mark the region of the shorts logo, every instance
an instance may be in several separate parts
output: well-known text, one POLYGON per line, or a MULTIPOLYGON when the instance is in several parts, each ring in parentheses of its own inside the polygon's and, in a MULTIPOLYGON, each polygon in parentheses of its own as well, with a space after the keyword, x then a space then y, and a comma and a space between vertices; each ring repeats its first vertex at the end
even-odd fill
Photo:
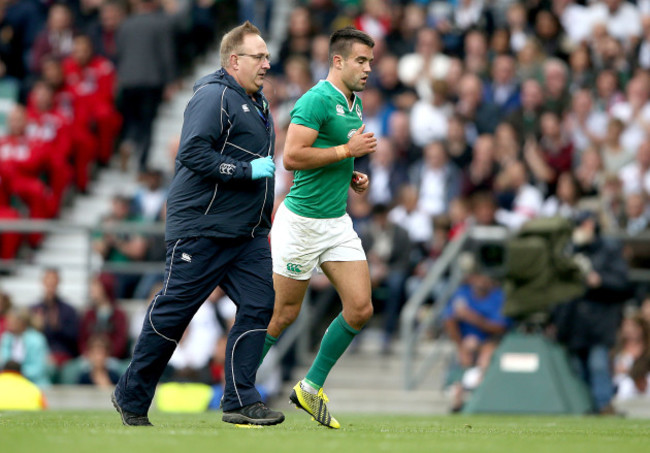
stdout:
POLYGON ((344 116, 345 114, 344 107, 342 105, 338 104, 337 106, 336 104, 336 109, 337 115, 344 116))
POLYGON ((303 272, 300 267, 301 266, 293 263, 288 263, 287 265, 287 269, 289 272, 296 273, 298 274, 303 272))
POLYGON ((233 175, 236 167, 235 165, 227 163, 222 163, 219 168, 219 172, 222 174, 227 175, 233 175))
POLYGON ((249 112, 250 110, 249 106, 247 104, 243 104, 242 106, 242 110, 245 112, 249 112))
POLYGON ((191 263, 192 259, 191 255, 190 255, 187 253, 182 253, 181 258, 183 260, 191 263))
POLYGON ((356 108, 356 112, 360 120, 362 120, 362 114, 360 106, 357 103, 356 108))

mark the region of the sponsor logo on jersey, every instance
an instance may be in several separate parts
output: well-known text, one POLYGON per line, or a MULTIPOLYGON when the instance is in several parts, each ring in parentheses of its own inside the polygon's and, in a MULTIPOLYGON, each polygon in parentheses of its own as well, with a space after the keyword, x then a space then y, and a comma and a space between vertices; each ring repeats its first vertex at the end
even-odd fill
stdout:
POLYGON ((187 253, 182 253, 181 258, 183 260, 187 262, 191 262, 192 260, 192 256, 187 253))
POLYGON ((224 163, 222 163, 219 168, 219 172, 222 174, 227 175, 233 175, 236 167, 234 164, 224 163))
POLYGON ((356 133, 357 129, 352 129, 348 132, 347 137, 349 139, 356 133))
POLYGON ((299 265, 292 263, 288 263, 287 266, 287 270, 290 272, 294 273, 299 274, 303 272, 300 266, 301 265, 299 265))
POLYGON ((344 116, 345 114, 345 110, 343 106, 337 103, 336 108, 337 115, 344 116))
POLYGON ((356 112, 360 120, 362 120, 362 113, 361 108, 357 103, 356 108, 356 112))
POLYGON ((243 104, 242 106, 242 110, 245 112, 250 112, 250 109, 248 105, 247 104, 243 104))

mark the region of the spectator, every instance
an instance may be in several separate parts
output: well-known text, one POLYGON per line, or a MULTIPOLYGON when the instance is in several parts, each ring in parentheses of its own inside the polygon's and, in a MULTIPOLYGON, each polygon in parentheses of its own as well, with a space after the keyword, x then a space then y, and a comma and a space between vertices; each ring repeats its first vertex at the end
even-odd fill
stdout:
POLYGON ((627 399, 650 396, 650 359, 647 355, 637 359, 632 366, 628 377, 624 378, 619 385, 616 397, 617 401, 627 400, 627 399))
POLYGON ((206 301, 197 311, 182 337, 168 364, 172 369, 168 379, 172 381, 212 383, 210 363, 219 339, 224 336, 224 331, 217 321, 215 306, 210 301, 206 301))
POLYGON ((32 319, 33 326, 45 335, 49 347, 51 360, 55 365, 59 366, 78 355, 79 320, 75 309, 61 298, 58 292, 60 278, 58 270, 53 268, 44 269, 42 278, 43 294, 39 302, 31 307, 32 319))
POLYGON ((595 74, 593 70, 591 59, 588 47, 581 45, 572 51, 569 59, 570 75, 570 79, 568 85, 570 93, 574 93, 579 90, 584 90, 593 87, 595 80, 595 74))
MULTIPOLYGON (((10 112, 8 118, 8 134, 0 138, 0 175, 9 192, 17 197, 26 204, 31 218, 39 219, 46 219, 55 215, 58 211, 61 196, 65 185, 61 174, 56 174, 49 165, 49 158, 40 143, 34 140, 30 140, 26 133, 27 120, 25 110, 22 106, 16 106, 10 112), (43 172, 48 170, 49 175, 56 175, 57 179, 57 193, 41 181, 40 177, 43 172)), ((35 246, 40 242, 41 235, 31 236, 30 243, 35 246)))
POLYGON ((474 270, 467 278, 467 283, 461 286, 452 297, 442 313, 442 317, 447 335, 457 345, 457 362, 463 377, 454 382, 453 389, 452 411, 456 412, 462 409, 464 398, 464 386, 462 381, 468 379, 472 373, 476 376, 472 388, 477 385, 490 362, 492 354, 496 348, 500 336, 506 331, 509 322, 501 313, 505 298, 503 292, 494 280, 478 270, 474 270), (471 369, 475 370, 467 373, 471 369))
POLYGON ((389 213, 389 221, 404 228, 408 233, 411 243, 417 246, 422 255, 426 255, 426 244, 432 239, 432 217, 419 206, 418 195, 418 190, 416 186, 408 184, 400 187, 397 199, 398 203, 389 213))
POLYGON ((505 226, 514 231, 520 229, 523 224, 539 215, 542 207, 543 199, 541 192, 535 187, 528 182, 525 166, 520 162, 513 162, 505 169, 506 181, 506 188, 514 193, 514 198, 511 211, 502 208, 497 211, 495 217, 498 223, 505 226))
MULTIPOLYGON (((4 231, 0 233, 0 260, 13 260, 17 255, 23 239, 23 234, 18 232, 4 231)), ((6 205, 7 201, 3 199, 8 198, 8 189, 3 188, 3 179, 0 170, 0 221, 13 220, 17 220, 21 218, 20 213, 14 209, 6 205)), ((0 267, 0 276, 4 271, 0 267)))
POLYGON ((405 229, 389 220, 389 207, 382 204, 376 204, 373 208, 371 221, 366 229, 360 235, 363 247, 367 255, 373 292, 376 298, 379 288, 385 288, 384 305, 384 336, 382 344, 382 353, 388 354, 396 330, 400 311, 405 299, 405 283, 410 270, 411 245, 408 233, 405 229))
POLYGON ((376 74, 378 88, 386 99, 390 106, 408 112, 418 99, 415 90, 402 82, 399 77, 398 72, 399 59, 394 54, 385 54, 378 62, 373 70, 373 74, 376 74))
POLYGON ((509 42, 512 53, 516 54, 520 52, 531 38, 531 32, 529 24, 527 22, 527 12, 525 7, 522 3, 514 2, 507 6, 506 18, 510 42, 509 42))
POLYGON ((568 69, 566 65, 562 60, 556 59, 549 59, 544 64, 544 108, 553 112, 559 116, 570 106, 570 96, 568 90, 568 69))
POLYGON ((583 211, 576 221, 572 239, 572 252, 580 257, 583 262, 586 290, 583 296, 565 305, 559 306, 557 321, 558 329, 558 339, 566 345, 571 355, 572 363, 579 374, 589 387, 596 413, 606 414, 614 412, 611 403, 614 392, 609 351, 614 345, 622 314, 622 305, 627 293, 627 264, 623 258, 620 244, 612 240, 601 237, 598 224, 593 213, 583 211))
POLYGON ((611 116, 620 119, 625 125, 625 129, 621 137, 621 145, 627 149, 637 149, 646 138, 646 125, 650 120, 650 104, 648 104, 649 95, 648 80, 640 75, 630 80, 626 88, 626 101, 618 103, 611 108, 611 116))
POLYGON ((606 138, 606 131, 608 119, 606 113, 593 109, 593 100, 589 89, 583 88, 575 91, 572 98, 571 109, 565 116, 563 121, 563 125, 576 152, 574 160, 578 158, 587 147, 591 145, 600 145, 606 138))
POLYGON ((540 183, 545 184, 551 193, 554 191, 557 180, 559 174, 571 170, 573 161, 573 146, 562 131, 559 116, 552 112, 547 112, 542 115, 540 123, 542 134, 538 144, 531 140, 524 145, 524 157, 527 164, 531 170, 535 180, 540 183))
POLYGON ((483 96, 484 101, 499 106, 501 117, 505 117, 520 107, 521 103, 519 88, 516 78, 516 71, 515 60, 510 55, 499 55, 494 60, 492 64, 492 80, 484 85, 483 96))
POLYGON ((79 338, 79 349, 82 354, 86 354, 92 338, 98 336, 104 337, 108 342, 109 348, 107 352, 110 357, 121 359, 127 357, 128 333, 128 322, 126 314, 121 308, 117 307, 113 292, 114 282, 110 275, 103 274, 92 279, 90 283, 89 294, 89 306, 81 318, 79 338))
POLYGON ((111 61, 94 53, 93 44, 89 35, 80 34, 74 37, 72 55, 63 61, 63 70, 66 83, 87 105, 91 105, 90 114, 90 120, 96 129, 98 141, 97 157, 100 163, 106 165, 109 161, 113 151, 115 141, 122 125, 122 119, 115 107, 114 93, 116 85, 116 74, 115 69, 111 61))
POLYGON ((543 107, 544 97, 543 91, 541 85, 536 80, 530 79, 523 82, 521 90, 521 107, 508 116, 507 119, 519 133, 522 141, 539 136, 540 130, 540 119, 543 107))
POLYGON ((379 204, 392 205, 395 201, 400 187, 408 182, 408 170, 401 160, 396 155, 396 151, 393 142, 390 138, 378 138, 376 151, 368 157, 369 162, 364 165, 362 161, 359 164, 360 171, 369 175, 373 182, 369 189, 368 199, 373 204, 379 204))
POLYGON ((120 374, 115 368, 110 365, 109 358, 111 355, 111 343, 107 338, 101 335, 93 335, 87 339, 86 347, 83 353, 88 369, 81 372, 78 378, 78 384, 83 385, 92 385, 97 387, 106 389, 111 388, 119 381, 120 374))
POLYGON ((595 104, 596 108, 606 113, 611 114, 614 106, 625 101, 625 97, 620 90, 617 74, 613 70, 605 69, 598 73, 596 80, 596 91, 595 104))
POLYGON ((117 31, 127 15, 123 4, 118 0, 106 0, 101 3, 99 15, 100 20, 89 25, 87 32, 91 38, 94 48, 98 54, 110 60, 115 64, 117 61, 117 45, 116 41, 117 31))
POLYGON ((429 101, 432 96, 431 88, 433 80, 445 78, 448 67, 449 57, 442 53, 442 45, 437 31, 431 28, 425 27, 418 31, 414 53, 408 54, 401 56, 398 66, 398 72, 399 78, 403 84, 416 90, 418 97, 424 101, 429 101))
POLYGON ((139 181, 140 183, 133 198, 133 209, 136 216, 141 218, 146 221, 153 222, 160 221, 161 214, 167 195, 167 189, 164 184, 164 176, 162 171, 154 169, 146 169, 140 173, 139 181))
POLYGON ((650 140, 646 139, 639 146, 636 153, 636 158, 634 162, 628 164, 619 171, 618 175, 623 184, 623 191, 626 195, 643 192, 650 193, 650 140))
POLYGON ((635 362, 639 359, 650 354, 650 325, 638 314, 627 316, 623 319, 617 335, 616 343, 612 351, 613 359, 613 379, 615 387, 619 387, 626 377, 628 377, 635 362))
POLYGON ((583 196, 593 196, 598 193, 604 181, 604 175, 602 163, 602 159, 598 150, 594 147, 589 147, 583 151, 580 161, 574 172, 583 196))
POLYGON ((392 139, 395 147, 398 158, 406 161, 410 165, 422 158, 422 149, 415 144, 410 133, 409 121, 409 116, 405 111, 397 110, 392 113, 388 120, 389 126, 389 135, 392 139))
POLYGON ((311 22, 311 18, 309 11, 306 7, 300 6, 292 9, 289 19, 287 29, 287 35, 280 47, 279 56, 278 60, 273 66, 277 65, 277 67, 282 68, 290 56, 300 56, 309 59, 312 46, 312 40, 315 36, 315 30, 311 22))
POLYGON ((433 142, 424 147, 424 157, 422 162, 414 164, 410 170, 410 181, 419 189, 419 205, 422 210, 433 216, 446 212, 450 202, 460 193, 460 173, 453 163, 449 163, 444 146, 441 142, 433 142))
POLYGON ((0 338, 0 366, 5 367, 9 361, 20 364, 20 373, 39 387, 46 387, 50 385, 50 380, 48 372, 48 346, 46 338, 39 332, 31 327, 29 312, 25 310, 13 309, 7 314, 7 321, 6 330, 0 338))
POLYGON ((449 118, 447 125, 447 135, 445 145, 449 158, 459 169, 464 170, 470 163, 472 159, 472 149, 467 140, 465 132, 465 122, 461 116, 454 115, 449 118))
POLYGON ((522 156, 520 141, 515 128, 509 122, 502 122, 497 128, 494 135, 495 158, 497 165, 501 168, 505 168, 510 162, 520 160, 522 156))
POLYGON ((159 0, 140 0, 136 6, 135 12, 124 20, 118 30, 116 39, 117 55, 117 69, 121 102, 121 110, 124 120, 123 140, 119 148, 122 161, 122 170, 126 169, 131 155, 137 155, 140 169, 145 168, 148 162, 148 154, 151 143, 152 125, 159 106, 165 96, 169 96, 176 76, 175 71, 173 33, 173 25, 167 16, 158 10, 159 0))
POLYGON ((51 6, 49 10, 46 26, 37 36, 32 49, 30 66, 32 72, 37 74, 41 72, 43 60, 47 55, 56 58, 63 58, 67 56, 72 52, 74 31, 73 26, 73 17, 70 9, 66 4, 58 3, 51 6))
POLYGON ((33 411, 45 409, 47 406, 46 400, 41 389, 22 375, 20 364, 12 361, 8 361, 0 373, 0 411, 33 411))
POLYGON ((639 235, 641 232, 648 231, 650 224, 649 214, 646 200, 646 196, 642 193, 635 193, 627 195, 625 202, 625 224, 623 229, 628 235, 633 236, 639 235))
POLYGON ((474 141, 477 136, 484 134, 493 134, 501 118, 499 108, 494 104, 483 101, 482 84, 478 76, 472 74, 468 74, 463 76, 459 83, 459 98, 455 112, 467 121, 466 131, 470 133, 470 142, 474 141))
MULTIPOLYGON (((124 229, 124 225, 118 225, 127 222, 137 223, 140 219, 132 214, 131 201, 128 197, 118 195, 113 197, 111 211, 102 221, 102 226, 109 229, 101 233, 97 233, 93 240, 93 249, 101 256, 104 261, 114 263, 125 263, 142 260, 146 254, 147 242, 141 235, 131 233, 124 229), (119 228, 115 231, 110 231, 111 226, 119 228)), ((140 277, 134 274, 115 272, 116 284, 115 296, 119 299, 131 297, 140 277)))
POLYGON ((478 191, 492 191, 497 168, 495 160, 494 141, 492 135, 485 134, 478 137, 473 147, 472 160, 468 167, 464 169, 461 179, 461 192, 463 196, 468 196, 478 191))
POLYGON ((621 0, 607 0, 589 5, 592 25, 604 23, 606 25, 606 29, 609 34, 616 39, 625 42, 628 49, 634 46, 641 34, 641 26, 640 15, 636 6, 631 3, 621 0))
POLYGON ((578 214, 578 203, 581 197, 580 189, 577 181, 571 172, 564 172, 559 175, 555 193, 545 200, 541 210, 540 215, 544 217, 550 217, 557 216, 569 219, 573 219, 578 214))
POLYGON ((433 141, 445 140, 448 133, 447 127, 449 119, 453 112, 453 106, 448 102, 446 82, 439 80, 435 80, 432 84, 432 100, 429 102, 422 100, 416 102, 412 108, 410 118, 410 124, 411 134, 416 145, 422 147, 433 141))
POLYGON ((4 292, 0 291, 0 337, 6 329, 7 320, 7 316, 12 307, 12 301, 10 296, 4 292))

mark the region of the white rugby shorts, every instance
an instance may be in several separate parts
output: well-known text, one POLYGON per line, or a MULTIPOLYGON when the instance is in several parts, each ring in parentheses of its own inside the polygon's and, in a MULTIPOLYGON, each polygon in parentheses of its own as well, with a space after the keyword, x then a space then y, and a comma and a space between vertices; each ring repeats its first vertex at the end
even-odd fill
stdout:
POLYGON ((366 261, 366 256, 357 233, 353 228, 352 221, 348 214, 338 218, 316 219, 303 217, 291 212, 282 202, 275 215, 271 231, 271 247, 273 263, 273 272, 297 280, 306 280, 310 278, 315 268, 328 261, 366 261))

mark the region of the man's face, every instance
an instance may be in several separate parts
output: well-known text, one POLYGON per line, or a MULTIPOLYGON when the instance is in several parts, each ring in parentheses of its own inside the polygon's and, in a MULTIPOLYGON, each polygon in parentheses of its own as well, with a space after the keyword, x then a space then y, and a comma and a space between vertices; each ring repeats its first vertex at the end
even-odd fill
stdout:
POLYGON ((356 92, 361 91, 365 88, 371 69, 371 63, 374 59, 373 50, 368 46, 358 42, 353 42, 350 53, 348 57, 344 59, 341 56, 342 66, 342 81, 350 91, 356 92))
POLYGON ((254 94, 263 86, 264 78, 268 69, 270 69, 269 54, 266 44, 260 36, 255 34, 249 34, 244 37, 243 43, 235 55, 235 63, 233 68, 236 72, 236 79, 248 94, 254 94))

